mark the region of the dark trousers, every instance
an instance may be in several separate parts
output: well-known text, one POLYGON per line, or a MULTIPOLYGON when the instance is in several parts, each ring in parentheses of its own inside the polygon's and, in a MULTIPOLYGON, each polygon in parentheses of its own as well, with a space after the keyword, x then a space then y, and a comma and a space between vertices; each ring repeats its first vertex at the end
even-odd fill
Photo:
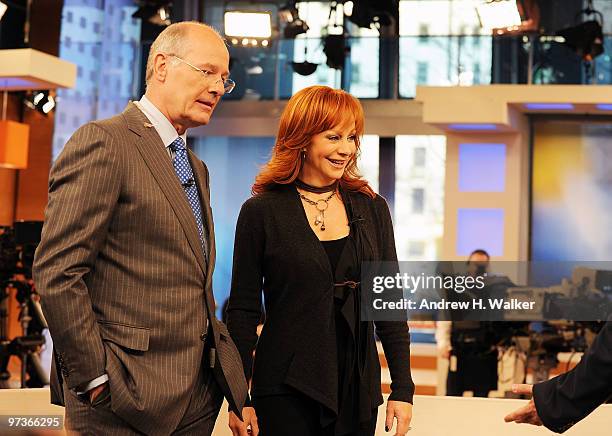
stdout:
POLYGON ((481 397, 485 398, 488 397, 489 391, 488 389, 475 389, 474 388, 466 389, 458 378, 456 373, 449 371, 448 373, 446 385, 446 396, 463 396, 464 392, 473 389, 473 396, 476 397, 481 397))
POLYGON ((475 352, 469 352, 465 353, 454 351, 457 361, 457 367, 455 372, 449 369, 446 386, 446 396, 462 396, 465 391, 472 391, 475 397, 488 397, 489 392, 497 389, 498 378, 497 369, 497 357, 496 353, 475 352))
MULTIPOLYGON (((253 398, 253 404, 257 415, 260 436, 279 436, 283 435, 300 436, 336 436, 334 423, 322 429, 321 420, 321 406, 315 401, 299 393, 291 394, 273 395, 253 398)), ((362 424, 357 432, 348 434, 344 433, 343 436, 373 436, 375 433, 377 417, 377 410, 373 410, 373 417, 371 422, 362 424)))
MULTIPOLYGON (((69 435, 93 435, 126 436, 143 435, 111 410, 111 400, 110 396, 99 404, 93 407, 86 401, 78 397, 64 385, 64 397, 66 405, 65 418, 65 426, 69 435)), ((203 367, 199 375, 199 379, 192 394, 186 412, 172 435, 176 436, 197 435, 211 436, 223 399, 223 395, 214 378, 211 370, 203 367)))

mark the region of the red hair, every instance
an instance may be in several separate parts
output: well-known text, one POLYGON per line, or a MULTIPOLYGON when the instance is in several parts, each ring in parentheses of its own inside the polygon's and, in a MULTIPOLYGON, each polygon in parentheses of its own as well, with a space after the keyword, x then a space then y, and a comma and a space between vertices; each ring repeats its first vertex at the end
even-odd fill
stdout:
POLYGON ((361 192, 374 199, 375 194, 367 181, 362 178, 358 170, 356 162, 360 147, 360 139, 364 131, 364 116, 363 109, 359 101, 347 92, 324 86, 310 86, 296 93, 288 102, 281 116, 278 132, 270 160, 263 166, 252 187, 252 194, 256 195, 272 189, 276 184, 290 184, 297 178, 302 166, 301 150, 310 144, 313 136, 338 126, 352 118, 355 124, 356 138, 356 152, 347 165, 339 184, 348 190, 361 192))

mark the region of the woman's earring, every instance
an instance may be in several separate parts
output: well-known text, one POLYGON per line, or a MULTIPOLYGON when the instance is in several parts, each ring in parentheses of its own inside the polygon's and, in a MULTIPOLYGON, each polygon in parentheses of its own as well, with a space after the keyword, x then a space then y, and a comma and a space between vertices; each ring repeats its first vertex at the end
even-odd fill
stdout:
POLYGON ((304 149, 302 149, 302 158, 305 159, 306 157, 306 150, 304 149))

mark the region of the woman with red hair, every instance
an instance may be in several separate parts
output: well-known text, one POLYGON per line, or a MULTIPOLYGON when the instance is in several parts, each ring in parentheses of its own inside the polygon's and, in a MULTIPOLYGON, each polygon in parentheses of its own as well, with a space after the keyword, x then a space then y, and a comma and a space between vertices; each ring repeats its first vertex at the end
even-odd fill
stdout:
POLYGON ((374 435, 378 406, 383 403, 380 368, 373 326, 383 345, 392 378, 391 392, 387 406, 386 426, 389 431, 397 418, 396 434, 406 434, 411 419, 414 388, 410 371, 409 333, 407 323, 399 321, 361 321, 360 316, 360 271, 362 261, 397 261, 391 217, 387 204, 360 175, 357 167, 360 139, 364 130, 364 114, 359 101, 346 92, 322 86, 314 86, 299 91, 289 101, 283 113, 271 158, 258 175, 252 188, 253 196, 243 204, 236 227, 232 283, 227 315, 229 331, 241 354, 247 380, 251 381, 251 402, 244 408, 242 421, 230 414, 230 427, 235 435, 247 435, 247 425, 253 434, 265 436, 374 435), (262 308, 262 290, 264 295, 266 320, 258 341, 256 331, 262 308))

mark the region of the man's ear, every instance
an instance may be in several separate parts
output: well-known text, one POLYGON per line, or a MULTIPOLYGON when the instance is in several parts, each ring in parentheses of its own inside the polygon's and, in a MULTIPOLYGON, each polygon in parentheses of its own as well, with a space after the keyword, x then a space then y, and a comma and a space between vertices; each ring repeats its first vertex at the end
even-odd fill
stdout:
POLYGON ((168 70, 169 58, 161 53, 156 53, 153 64, 154 68, 153 75, 157 80, 161 82, 165 82, 167 76, 168 70))

